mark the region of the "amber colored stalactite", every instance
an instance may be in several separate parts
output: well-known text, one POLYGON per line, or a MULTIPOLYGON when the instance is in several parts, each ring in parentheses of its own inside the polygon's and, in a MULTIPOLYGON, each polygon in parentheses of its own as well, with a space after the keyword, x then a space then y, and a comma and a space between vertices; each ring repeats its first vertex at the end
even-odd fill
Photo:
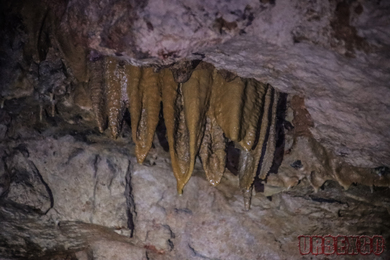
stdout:
MULTIPOLYGON (((252 185, 257 173, 257 170, 262 153, 268 142, 267 137, 267 133, 269 130, 269 117, 268 115, 272 97, 271 93, 272 91, 271 87, 259 83, 253 80, 248 80, 247 88, 246 101, 247 102, 243 113, 244 121, 243 125, 247 127, 244 138, 238 143, 244 148, 240 160, 239 173, 240 187, 243 193, 245 209, 249 210, 252 191, 252 185)), ((273 154, 268 163, 272 164, 273 154)), ((264 165, 260 165, 260 169, 262 169, 264 165)))
POLYGON ((132 138, 135 143, 136 143, 137 130, 137 123, 132 123, 139 118, 141 107, 141 102, 139 102, 140 98, 138 88, 139 90, 139 84, 141 76, 141 67, 133 66, 129 64, 125 64, 125 73, 127 81, 127 96, 129 101, 128 104, 128 109, 130 113, 132 128, 132 138))
POLYGON ((117 138, 119 132, 121 111, 122 110, 121 101, 121 80, 120 76, 118 72, 118 63, 116 59, 111 57, 105 57, 106 81, 107 105, 108 124, 113 138, 117 138))
MULTIPOLYGON (((226 143, 230 143, 239 150, 237 174, 240 188, 243 194, 245 210, 250 208, 254 178, 266 179, 274 158, 276 137, 277 106, 280 94, 272 87, 252 79, 241 78, 225 71, 218 71, 211 65, 201 61, 194 69, 190 61, 172 68, 163 68, 157 73, 150 67, 136 67, 112 57, 101 59, 92 59, 89 63, 89 87, 92 104, 99 130, 103 132, 107 119, 112 136, 116 138, 119 132, 124 110, 128 106, 131 118, 132 135, 136 148, 137 162, 142 163, 150 150, 158 121, 162 101, 163 113, 173 172, 177 182, 177 190, 180 195, 193 172, 196 156, 200 157, 208 181, 213 185, 220 183, 226 164, 226 143), (178 79, 184 82, 178 84, 178 79)), ((302 170, 297 171, 291 167, 283 168, 284 172, 294 170, 297 176, 288 177, 281 173, 267 177, 269 182, 282 182, 289 188, 306 176, 316 191, 327 180, 336 180, 346 189, 354 182, 385 187, 389 182, 389 169, 373 170, 347 166, 338 161, 313 139, 309 129, 313 124, 302 97, 294 96, 291 101, 291 106, 294 111, 294 135, 298 138, 309 138, 310 149, 302 148, 298 150, 311 160, 303 162, 302 170), (321 162, 314 158, 323 158, 321 162)), ((296 144, 301 144, 295 139, 296 144)))
POLYGON ((267 120, 263 117, 264 112, 267 108, 267 104, 264 104, 263 99, 264 95, 266 102, 269 97, 268 93, 266 94, 267 90, 267 86, 256 81, 252 79, 248 79, 245 86, 241 105, 242 109, 241 131, 242 137, 241 141, 239 143, 246 151, 250 151, 254 149, 258 140, 258 135, 257 137, 258 130, 263 130, 262 128, 258 129, 259 120, 267 120))
MULTIPOLYGON (((177 189, 179 194, 181 194, 182 190, 192 173, 191 161, 190 146, 190 132, 187 126, 187 118, 185 114, 185 110, 183 88, 183 84, 177 84, 172 74, 168 69, 164 69, 161 73, 161 82, 162 90, 163 110, 164 120, 166 125, 173 172, 177 181, 177 189)), ((191 108, 187 103, 187 110, 191 108)))
MULTIPOLYGON (((178 84, 174 81, 169 84, 164 84, 162 89, 163 97, 163 107, 164 119, 166 124, 168 141, 169 145, 172 166, 174 175, 177 181, 177 189, 179 194, 181 194, 183 185, 179 182, 186 173, 190 162, 189 135, 185 120, 182 88, 182 84, 178 84)), ((170 81, 170 76, 169 79, 165 79, 164 82, 170 81)))
MULTIPOLYGON (((269 89, 268 89, 265 96, 265 102, 260 102, 262 103, 260 107, 255 107, 256 110, 253 111, 252 115, 249 114, 251 110, 249 109, 244 114, 249 122, 247 123, 248 127, 247 131, 245 131, 246 134, 244 139, 239 143, 245 152, 240 160, 241 164, 245 164, 239 168, 243 169, 239 171, 240 187, 243 191, 249 190, 251 187, 254 179, 256 175, 258 162, 260 158, 262 149, 266 141, 265 136, 268 127, 267 106, 269 106, 270 98, 269 89), (261 119, 261 124, 259 129, 256 127, 261 119), (258 131, 260 132, 258 135, 258 131)), ((259 103, 256 99, 248 102, 259 103)), ((249 88, 255 88, 255 85, 249 85, 249 88)), ((253 95, 252 91, 249 92, 253 95)))
POLYGON ((104 94, 106 98, 106 111, 108 119, 108 125, 114 138, 118 137, 124 109, 128 107, 131 118, 132 137, 135 144, 135 152, 139 163, 143 162, 151 147, 158 120, 162 101, 163 112, 173 172, 177 182, 177 190, 180 195, 193 173, 196 157, 200 157, 208 180, 212 185, 216 185, 220 182, 225 170, 226 158, 226 143, 232 140, 241 151, 238 171, 240 187, 243 193, 245 209, 249 209, 253 182, 258 173, 261 179, 266 176, 272 164, 275 146, 275 128, 278 93, 271 86, 263 84, 253 79, 244 79, 233 75, 228 77, 218 71, 211 65, 201 61, 193 71, 189 71, 190 78, 183 83, 178 83, 172 69, 164 68, 157 73, 150 67, 137 67, 119 61, 115 58, 109 57, 104 59, 105 79, 105 87, 101 87, 98 72, 100 64, 96 62, 90 65, 90 89, 93 102, 93 107, 100 131, 104 128, 105 112, 101 109, 104 102, 104 94))
MULTIPOLYGON (((142 163, 151 148, 155 131, 159 120, 159 116, 161 97, 161 93, 159 81, 159 74, 154 72, 152 67, 141 68, 139 83, 137 84, 131 84, 128 86, 129 104, 131 120, 132 136, 134 143, 135 141, 136 146, 135 150, 138 162, 142 163)), ((138 77, 136 69, 132 69, 135 75, 131 75, 131 68, 129 78, 138 77)))
POLYGON ((265 134, 263 139, 262 132, 260 132, 260 140, 263 140, 263 147, 261 157, 256 157, 256 161, 259 162, 259 179, 265 179, 268 172, 269 172, 273 162, 276 145, 276 130, 277 108, 279 97, 279 93, 269 85, 267 95, 270 91, 270 103, 265 105, 265 107, 268 111, 264 115, 261 124, 260 131, 265 128, 264 124, 268 124, 267 128, 267 132, 265 134), (268 116, 267 120, 266 121, 265 116, 268 116))
POLYGON ((182 87, 184 110, 185 123, 188 130, 189 142, 188 146, 189 150, 189 162, 186 171, 184 175, 179 176, 178 181, 178 190, 180 194, 184 186, 188 181, 192 174, 194 167, 196 157, 199 150, 201 140, 202 140, 206 119, 206 115, 209 105, 213 76, 213 71, 202 63, 193 71, 191 78, 187 82, 183 83, 182 87))
POLYGON ((216 122, 216 120, 212 113, 208 113, 206 117, 206 124, 204 134, 201 145, 199 153, 208 181, 214 186, 220 183, 220 182, 225 170, 226 156, 225 148, 226 150, 226 142, 222 130, 216 122))
POLYGON ((212 101, 214 109, 214 115, 216 119, 217 123, 222 129, 226 136, 226 137, 235 142, 241 141, 242 137, 241 132, 242 109, 241 108, 244 96, 245 83, 242 78, 237 77, 232 82, 228 82, 218 73, 214 73, 214 77, 212 101), (228 117, 224 115, 230 115, 228 117))

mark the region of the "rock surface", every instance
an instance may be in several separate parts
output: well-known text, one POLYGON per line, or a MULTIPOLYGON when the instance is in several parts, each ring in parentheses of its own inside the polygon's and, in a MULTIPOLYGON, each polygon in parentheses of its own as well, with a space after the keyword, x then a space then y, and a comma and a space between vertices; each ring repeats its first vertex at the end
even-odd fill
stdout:
MULTIPOLYGON (((386 224, 389 213, 388 188, 376 188, 373 194, 367 186, 353 186, 347 192, 335 182, 327 182, 316 194, 309 184, 309 178, 305 178, 296 186, 286 191, 283 184, 273 183, 265 184, 264 192, 258 192, 252 199, 251 211, 244 211, 242 195, 238 183, 238 177, 227 171, 220 184, 215 188, 208 183, 200 162, 197 162, 194 175, 181 196, 177 196, 176 183, 170 164, 169 153, 164 151, 157 141, 143 164, 137 164, 134 154, 134 145, 123 138, 113 141, 102 135, 91 133, 83 135, 81 128, 77 134, 63 136, 63 126, 59 126, 41 134, 30 132, 30 138, 6 142, 1 145, 6 170, 1 177, 10 173, 7 193, 2 195, 0 211, 2 226, 0 233, 0 256, 12 258, 23 257, 46 259, 123 259, 301 259, 298 247, 298 235, 309 235, 341 234, 350 235, 371 235, 381 234, 386 240, 390 239, 390 230, 386 224), (19 167, 12 167, 17 159, 19 167), (29 194, 25 187, 29 187, 29 194)), ((379 257, 370 254, 367 259, 388 259, 389 253, 388 249, 379 257)), ((287 156, 286 163, 291 161, 287 156)))

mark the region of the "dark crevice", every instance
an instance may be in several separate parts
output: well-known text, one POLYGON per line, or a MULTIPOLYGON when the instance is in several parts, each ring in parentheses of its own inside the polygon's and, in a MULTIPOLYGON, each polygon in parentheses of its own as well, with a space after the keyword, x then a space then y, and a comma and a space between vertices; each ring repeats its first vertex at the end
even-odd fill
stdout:
POLYGON ((128 167, 126 175, 126 184, 125 191, 126 205, 127 207, 126 212, 128 220, 127 221, 127 225, 131 232, 130 233, 130 237, 133 237, 135 228, 135 219, 137 214, 136 209, 131 182, 132 176, 131 178, 132 171, 133 173, 132 167, 133 167, 130 161, 129 162, 128 167))
POLYGON ((256 192, 264 192, 264 187, 265 189, 263 181, 257 176, 256 176, 253 183, 253 186, 256 192))
POLYGON ((161 107, 159 117, 159 121, 156 129, 156 133, 160 144, 164 151, 168 152, 169 150, 169 144, 166 135, 166 129, 165 122, 163 116, 163 108, 161 103, 161 107))
POLYGON ((285 137, 285 133, 284 129, 289 127, 289 122, 285 121, 287 105, 287 94, 285 93, 280 93, 280 94, 277 106, 276 119, 275 133, 276 139, 275 146, 275 150, 273 162, 269 172, 272 173, 278 173, 279 168, 282 163, 284 157, 285 137))
POLYGON ((176 214, 181 213, 190 214, 188 215, 193 215, 193 214, 192 210, 191 210, 187 208, 175 208, 174 210, 176 214))
POLYGON ((94 176, 92 177, 96 178, 97 177, 98 165, 100 163, 101 159, 101 157, 97 154, 94 159, 93 162, 94 176))
POLYGON ((172 251, 174 248, 174 244, 169 238, 167 241, 169 249, 169 251, 172 251))
MULTIPOLYGON (((270 145, 268 139, 269 139, 270 131, 274 131, 274 129, 271 129, 272 120, 273 114, 272 108, 275 101, 274 98, 275 94, 274 96, 275 89, 270 86, 268 87, 271 87, 271 98, 269 107, 265 109, 268 109, 267 113, 268 119, 269 124, 268 122, 267 130, 262 148, 261 156, 258 165, 257 169, 256 176, 254 179, 254 184, 255 188, 257 186, 261 187, 262 183, 262 181, 259 177, 260 171, 261 170, 265 155, 267 148, 268 145, 270 145), (256 183, 260 183, 261 184, 256 184, 256 183)), ((258 127, 259 132, 261 127, 258 127)), ((264 113, 266 112, 265 110, 264 113)))
POLYGON ((126 138, 127 137, 131 137, 131 118, 130 113, 128 109, 125 109, 124 113, 123 114, 123 121, 121 131, 122 137, 126 138))
MULTIPOLYGON (((268 95, 264 94, 262 97, 262 101, 261 101, 264 107, 263 107, 258 119, 257 126, 256 130, 257 128, 255 139, 253 143, 252 149, 253 151, 256 147, 259 141, 262 123, 262 118, 263 120, 264 115, 270 112, 270 109, 272 114, 272 104, 268 107, 268 111, 265 110, 267 109, 265 106, 266 96, 268 95)), ((268 135, 267 134, 265 141, 264 139, 265 143, 263 145, 263 149, 268 139, 268 135)), ((271 121, 268 122, 267 128, 269 128, 269 126, 271 123, 271 121)), ((267 89, 271 87, 272 86, 267 86, 266 91, 268 91, 267 89)), ((271 118, 272 120, 272 116, 267 118, 271 118)), ((273 97, 273 93, 272 92, 272 97, 273 97)), ((273 98, 272 98, 271 103, 273 99, 273 98)))
POLYGON ((204 259, 209 259, 211 260, 211 258, 205 256, 199 253, 189 244, 188 245, 189 248, 192 252, 194 257, 198 257, 204 259))
POLYGON ((337 200, 330 198, 324 198, 309 196, 312 201, 323 203, 332 203, 345 204, 345 203, 338 200, 337 200))
POLYGON ((0 164, 3 164, 4 168, 4 174, 1 175, 3 176, 0 176, 0 201, 8 196, 11 180, 11 176, 9 173, 8 167, 6 163, 6 156, 2 156, 4 157, 0 158, 0 164))
POLYGON ((18 151, 26 158, 30 157, 29 156, 29 152, 27 148, 26 144, 22 143, 23 144, 19 144, 17 147, 13 148, 18 151))
POLYGON ((239 162, 240 152, 241 152, 240 149, 236 148, 235 149, 234 142, 231 141, 227 143, 226 148, 226 167, 230 172, 236 176, 238 175, 239 162))
POLYGON ((107 164, 110 171, 112 171, 110 172, 114 174, 116 172, 116 168, 117 168, 115 164, 109 159, 107 157, 106 162, 107 164))

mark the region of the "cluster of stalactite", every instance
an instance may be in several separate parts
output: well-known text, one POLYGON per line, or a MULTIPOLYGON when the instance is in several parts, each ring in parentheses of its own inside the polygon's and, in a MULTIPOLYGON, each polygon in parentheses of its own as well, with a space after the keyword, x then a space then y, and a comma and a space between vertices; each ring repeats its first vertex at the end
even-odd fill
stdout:
POLYGON ((91 57, 89 62, 90 76, 90 91, 97 123, 101 132, 108 126, 113 137, 117 138, 126 107, 130 113, 132 136, 138 163, 142 163, 150 150, 162 106, 173 171, 177 181, 177 190, 180 195, 185 185, 189 180, 193 172, 196 156, 200 156, 208 181, 214 186, 220 182, 225 170, 227 141, 232 141, 241 151, 238 170, 240 187, 243 191, 245 208, 249 210, 253 183, 256 176, 264 180, 273 162, 275 146, 275 134, 276 112, 279 94, 274 88, 253 79, 240 78, 226 71, 219 71, 208 63, 188 61, 170 68, 157 69, 152 67, 137 67, 112 57, 91 57))

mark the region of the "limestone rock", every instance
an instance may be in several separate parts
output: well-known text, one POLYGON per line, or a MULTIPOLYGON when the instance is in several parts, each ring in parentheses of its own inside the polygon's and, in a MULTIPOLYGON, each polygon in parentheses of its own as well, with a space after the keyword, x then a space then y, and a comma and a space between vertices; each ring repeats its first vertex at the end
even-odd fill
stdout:
MULTIPOLYGON (((24 147, 29 155, 28 161, 18 153, 16 158, 12 158, 16 167, 22 168, 16 173, 34 177, 25 177, 31 182, 43 183, 42 188, 26 183, 31 189, 39 194, 43 193, 44 197, 52 200, 52 205, 44 208, 43 212, 50 210, 46 215, 47 219, 54 221, 65 220, 76 220, 113 227, 120 229, 127 229, 126 198, 124 194, 126 185, 126 176, 129 166, 129 161, 124 155, 107 153, 99 150, 92 151, 88 150, 93 148, 77 142, 70 136, 66 136, 57 140, 48 138, 43 144, 39 140, 26 143, 24 147), (50 194, 45 193, 44 183, 50 194), (39 173, 40 179, 36 177, 39 173), (17 159, 22 161, 15 161, 17 159)), ((34 197, 22 190, 15 185, 24 185, 16 181, 11 184, 7 199, 13 200, 20 204, 29 205, 35 201, 34 197), (22 198, 26 197, 27 201, 14 200, 15 194, 23 192, 22 198)), ((14 168, 10 166, 11 160, 6 159, 10 171, 14 168)))
POLYGON ((9 185, 7 195, 7 199, 21 205, 27 206, 43 214, 47 213, 54 204, 52 192, 50 188, 42 177, 40 173, 32 161, 28 159, 29 153, 25 146, 21 145, 16 148, 6 162, 6 168, 4 173, 9 179, 9 185))
MULTIPOLYGON (((194 259, 198 258, 215 259, 296 259, 301 257, 297 248, 297 236, 303 234, 354 233, 362 225, 376 225, 372 222, 355 222, 354 226, 341 224, 349 218, 351 210, 362 210, 367 204, 358 209, 350 203, 356 203, 349 200, 347 204, 341 187, 334 182, 327 183, 324 189, 315 194, 306 181, 302 181, 298 189, 291 188, 290 192, 273 194, 269 196, 258 192, 252 199, 252 209, 246 212, 242 206, 242 199, 237 177, 228 172, 224 176, 220 184, 216 187, 210 186, 199 164, 196 167, 191 181, 187 184, 185 192, 179 198, 175 193, 175 181, 170 178, 170 169, 164 162, 169 155, 160 155, 154 167, 135 165, 133 169, 132 182, 137 214, 135 237, 141 241, 151 241, 157 250, 163 252, 173 259, 194 259), (150 237, 159 236, 161 240, 150 240, 150 237), (173 251, 168 250, 168 244, 173 244, 173 251), (325 199, 328 203, 319 203, 325 199), (147 191, 143 187, 150 187, 147 191)), ((359 198, 364 197, 363 193, 370 194, 370 189, 360 189, 359 198)), ((384 215, 388 214, 384 203, 380 210, 384 215)), ((347 193, 356 194, 359 189, 351 188, 347 193)), ((383 230, 384 226, 380 224, 379 229, 383 230)))
MULTIPOLYGON (((195 163, 194 173, 182 196, 178 196, 170 162, 170 154, 157 144, 152 148, 143 165, 137 164, 134 152, 134 144, 130 145, 123 137, 114 141, 96 134, 89 134, 86 138, 89 144, 69 135, 57 136, 62 127, 57 127, 54 136, 31 135, 29 140, 23 139, 24 150, 17 141, 2 143, 0 151, 8 166, 18 158, 19 169, 27 159, 32 162, 52 192, 53 205, 47 214, 43 215, 29 207, 31 201, 37 201, 32 195, 28 201, 12 200, 3 194, 0 200, 0 217, 2 221, 0 255, 5 258, 26 257, 37 257, 41 259, 70 256, 76 259, 169 259, 195 259, 199 258, 220 259, 280 259, 301 257, 297 248, 297 236, 316 234, 359 234, 363 230, 369 234, 382 234, 387 241, 390 237, 390 230, 384 225, 389 213, 388 189, 378 189, 371 193, 369 187, 352 185, 346 193, 336 182, 328 182, 315 194, 305 178, 287 192, 269 192, 271 181, 266 188, 265 193, 258 192, 252 198, 251 211, 245 211, 242 205, 243 200, 238 177, 227 171, 217 187, 210 185, 199 161, 195 163), (17 148, 13 157, 4 152, 12 147, 17 148)), ((388 259, 387 251, 379 257, 374 259, 388 259)), ((12 194, 17 187, 11 185, 8 194, 12 194)), ((40 185, 35 185, 31 190, 39 190, 40 185)), ((26 172, 33 173, 26 165, 26 172)), ((5 168, 0 162, 0 170, 5 168)), ((0 178, 1 186, 5 179, 0 178)))

